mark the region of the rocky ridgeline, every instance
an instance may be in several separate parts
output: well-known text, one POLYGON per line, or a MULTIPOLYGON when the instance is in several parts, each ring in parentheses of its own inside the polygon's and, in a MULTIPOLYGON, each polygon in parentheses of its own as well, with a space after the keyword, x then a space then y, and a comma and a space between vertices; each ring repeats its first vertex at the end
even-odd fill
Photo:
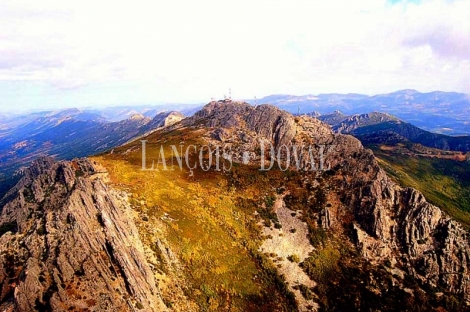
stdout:
POLYGON ((136 228, 128 213, 129 207, 126 196, 106 186, 90 161, 86 159, 56 163, 50 158, 39 158, 27 169, 23 178, 6 196, 1 203, 0 231, 0 311, 7 311, 84 311, 164 311, 165 307, 161 299, 152 273, 143 255, 143 248, 136 228))
POLYGON ((319 225, 338 233, 352 232, 350 238, 365 259, 372 263, 379 264, 387 263, 395 275, 402 278, 407 275, 437 290, 457 294, 470 303, 470 237, 468 232, 458 223, 437 207, 428 203, 421 193, 411 188, 403 188, 395 184, 380 167, 371 151, 362 147, 360 141, 349 135, 334 134, 329 126, 316 119, 305 116, 294 116, 270 105, 251 106, 245 103, 230 102, 232 103, 211 102, 191 118, 184 120, 186 126, 194 125, 212 128, 211 137, 222 142, 237 140, 242 143, 247 141, 251 149, 256 147, 260 139, 265 139, 271 142, 274 146, 298 144, 325 144, 325 159, 332 169, 324 178, 329 188, 327 199, 337 204, 324 207, 318 217, 319 225))
MULTIPOLYGON (((225 148, 229 148, 232 152, 232 158, 236 161, 242 162, 240 155, 248 153, 251 162, 259 164, 260 158, 260 141, 265 143, 265 154, 269 154, 271 145, 276 150, 281 147, 289 147, 295 144, 307 143, 305 146, 314 145, 317 149, 319 145, 325 145, 337 140, 344 141, 344 137, 339 137, 333 134, 329 126, 316 119, 305 116, 296 117, 271 105, 266 104, 255 106, 242 102, 211 102, 205 106, 193 116, 183 120, 169 129, 188 127, 204 129, 203 137, 213 144, 225 148)), ((304 150, 297 153, 300 157, 303 152, 305 166, 308 158, 308 151, 304 150)), ((354 145, 361 144, 357 141, 353 141, 354 145)), ((290 161, 295 161, 292 153, 290 161)), ((313 152, 317 157, 318 149, 313 152)))
POLYGON ((149 130, 153 130, 169 126, 183 119, 185 117, 182 113, 174 111, 170 111, 168 112, 162 112, 158 114, 146 125, 149 130))
MULTIPOLYGON (((143 255, 143 247, 136 228, 129 214, 129 206, 126 196, 104 185, 102 176, 87 159, 55 163, 49 158, 39 158, 25 173, 24 177, 4 198, 0 204, 0 310, 12 311, 52 310, 129 311, 161 311, 165 309, 153 275, 143 255)), ((371 151, 364 148, 358 140, 348 135, 334 134, 329 126, 314 118, 303 116, 293 116, 270 105, 251 106, 245 103, 232 102, 228 103, 211 102, 193 116, 162 130, 162 134, 176 128, 201 128, 202 137, 212 142, 252 152, 258 148, 260 140, 267 140, 277 148, 283 145, 325 145, 324 157, 331 170, 322 174, 306 172, 304 182, 310 183, 310 187, 324 189, 326 201, 317 205, 318 225, 339 237, 347 237, 359 252, 360 258, 377 267, 386 263, 395 284, 404 285, 404 279, 411 278, 438 291, 459 295, 470 302, 470 253, 468 232, 437 207, 427 203, 422 194, 412 188, 401 188, 392 181, 380 167, 371 151)), ((378 284, 372 292, 387 294, 378 284)), ((303 169, 308 169, 306 163, 302 163, 303 169)))
MULTIPOLYGON (((400 124, 400 120, 392 115, 386 113, 372 112, 373 113, 359 114, 361 115, 344 116, 343 120, 335 124, 331 124, 334 130, 341 133, 351 133, 355 130, 361 127, 375 125, 380 124, 386 122, 391 122, 395 123, 400 124)), ((328 116, 324 119, 328 120, 328 116)))
POLYGON ((192 117, 184 120, 182 125, 201 125, 205 127, 218 129, 215 134, 229 139, 231 134, 222 130, 237 129, 242 129, 246 131, 256 133, 258 136, 272 139, 276 145, 289 144, 294 137, 295 133, 294 120, 290 114, 286 112, 269 105, 261 105, 254 107, 246 103, 240 102, 231 102, 227 103, 219 102, 211 102, 204 107, 192 117))
MULTIPOLYGON (((469 234, 459 223, 452 219, 439 208, 428 203, 421 193, 411 188, 402 188, 391 182, 384 172, 377 164, 375 160, 371 158, 369 163, 357 163, 352 174, 359 174, 360 170, 365 176, 364 181, 357 181, 341 187, 338 183, 339 191, 348 196, 343 202, 352 209, 356 222, 354 229, 355 240, 364 257, 375 262, 389 261, 405 273, 432 287, 437 287, 444 291, 461 295, 468 301, 470 300, 470 261, 469 234)), ((346 171, 339 170, 340 175, 346 174, 346 171)))

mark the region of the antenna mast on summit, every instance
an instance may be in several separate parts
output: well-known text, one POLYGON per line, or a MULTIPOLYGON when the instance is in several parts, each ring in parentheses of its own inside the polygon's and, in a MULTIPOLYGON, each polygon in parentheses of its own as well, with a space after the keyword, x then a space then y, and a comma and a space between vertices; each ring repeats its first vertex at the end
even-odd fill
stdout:
POLYGON ((256 108, 257 106, 257 99, 255 95, 254 97, 254 102, 256 108))
POLYGON ((229 100, 232 100, 231 89, 230 87, 229 90, 229 100))

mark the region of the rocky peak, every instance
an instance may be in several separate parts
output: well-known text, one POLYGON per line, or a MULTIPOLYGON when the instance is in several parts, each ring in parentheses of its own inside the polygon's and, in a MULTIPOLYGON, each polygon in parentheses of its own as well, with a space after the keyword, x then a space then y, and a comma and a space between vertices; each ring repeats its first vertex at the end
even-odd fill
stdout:
POLYGON ((334 129, 343 133, 350 133, 359 127, 370 126, 386 122, 399 122, 399 119, 389 114, 377 112, 373 112, 369 113, 363 114, 358 114, 346 117, 341 122, 334 125, 334 129))
POLYGON ((96 170, 94 164, 85 159, 71 161, 55 162, 50 158, 39 158, 27 169, 23 178, 1 202, 0 227, 0 310, 5 311, 73 311, 77 310, 98 311, 162 311, 166 310, 155 284, 154 276, 146 261, 137 230, 129 214, 130 208, 125 194, 109 188, 103 182, 103 173, 96 170))
MULTIPOLYGON (((391 262, 391 272, 400 272, 428 287, 434 287, 459 296, 470 303, 470 259, 469 234, 459 223, 452 219, 439 208, 427 202, 421 193, 411 188, 402 188, 394 183, 379 165, 372 152, 364 148, 358 140, 348 135, 334 134, 328 126, 316 119, 305 116, 293 116, 270 105, 261 105, 254 107, 245 103, 229 103, 211 102, 192 118, 185 120, 186 125, 200 125, 215 129, 216 138, 221 141, 231 140, 241 134, 268 139, 278 145, 298 143, 325 144, 325 157, 332 170, 322 178, 329 191, 325 191, 330 201, 340 203, 320 210, 318 220, 320 226, 336 233, 348 232, 352 228, 352 240, 361 254, 362 258, 375 265, 391 262)), ((385 119, 396 120, 392 115, 371 113, 352 117, 350 122, 381 122, 385 119)))
POLYGON ((169 126, 184 119, 185 116, 182 113, 174 111, 173 111, 166 113, 162 113, 158 115, 154 118, 157 119, 162 114, 162 117, 164 117, 163 122, 163 127, 169 126))
POLYGON ((189 123, 199 121, 205 121, 205 125, 212 128, 217 127, 231 128, 232 127, 238 127, 242 126, 241 122, 243 117, 248 115, 252 112, 254 107, 247 103, 243 102, 234 102, 236 101, 228 102, 220 102, 213 101, 204 106, 201 110, 195 113, 193 117, 188 120, 189 123))
POLYGON ((353 239, 362 257, 375 264, 388 263, 393 269, 397 269, 426 287, 436 287, 459 296, 470 303, 470 285, 469 281, 470 263, 470 237, 468 232, 457 222, 439 208, 427 202, 424 196, 413 188, 402 188, 394 183, 379 165, 371 151, 361 147, 353 152, 351 148, 335 147, 336 151, 328 155, 343 155, 342 159, 336 157, 327 181, 328 187, 335 190, 330 193, 331 198, 336 197, 340 205, 328 210, 329 220, 323 226, 333 229, 353 227, 353 239))
POLYGON ((174 124, 178 122, 184 118, 184 116, 182 113, 174 111, 169 111, 171 112, 162 112, 156 115, 152 120, 147 126, 150 129, 157 129, 162 127, 166 127, 174 124))
POLYGON ((129 118, 129 120, 142 120, 146 118, 146 117, 141 114, 137 113, 132 115, 129 118))
POLYGON ((218 132, 225 132, 219 129, 232 130, 238 130, 248 132, 249 136, 270 140, 275 146, 286 145, 290 145, 298 133, 298 128, 297 123, 302 119, 308 118, 310 124, 319 129, 321 133, 332 133, 327 125, 315 119, 304 116, 300 117, 295 117, 289 113, 269 104, 258 105, 256 107, 244 102, 212 102, 206 105, 192 117, 184 120, 184 125, 189 126, 193 125, 204 126, 210 128, 216 128, 218 132))

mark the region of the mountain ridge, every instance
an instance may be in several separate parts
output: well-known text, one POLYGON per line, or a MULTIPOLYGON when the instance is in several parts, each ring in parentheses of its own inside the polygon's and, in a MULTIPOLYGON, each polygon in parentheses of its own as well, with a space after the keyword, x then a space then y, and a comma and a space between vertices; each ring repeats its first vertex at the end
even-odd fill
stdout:
MULTIPOLYGON (((129 203, 136 212, 133 219, 138 225, 139 235, 148 252, 158 259, 159 251, 150 252, 157 240, 168 239, 167 249, 182 265, 177 271, 179 290, 184 285, 188 297, 176 300, 172 294, 161 290, 163 304, 169 308, 193 303, 194 310, 261 309, 264 303, 272 311, 282 311, 295 309, 302 311, 323 309, 338 310, 392 310, 412 308, 462 310, 470 303, 470 285, 468 279, 470 253, 468 232, 439 208, 428 203, 420 192, 395 184, 380 166, 371 150, 364 148, 360 141, 352 136, 334 133, 327 124, 308 116, 294 116, 271 105, 252 106, 246 103, 228 102, 211 102, 193 116, 153 132, 142 138, 150 144, 162 144, 163 150, 170 151, 170 144, 189 144, 196 147, 209 146, 231 147, 234 155, 248 153, 250 160, 246 165, 240 157, 233 157, 233 169, 226 171, 192 169, 184 168, 180 171, 141 171, 142 144, 138 139, 91 159, 109 172, 108 188, 129 192, 129 203), (256 164, 262 159, 259 150, 261 142, 271 143, 278 152, 284 146, 303 145, 315 147, 315 162, 320 158, 319 147, 323 145, 324 169, 312 166, 305 151, 301 152, 300 170, 288 165, 289 153, 279 153, 277 164, 271 171, 261 172, 256 164), (303 222, 313 251, 307 254, 295 254, 295 246, 289 246, 289 239, 295 237, 297 229, 275 204, 282 199, 294 219, 303 222), (308 286, 278 272, 295 265, 303 270, 312 283, 308 286), (260 245, 277 239, 290 256, 283 258, 273 251, 267 254, 261 252, 260 245), (259 234, 262 230, 270 228, 271 237, 259 234), (241 275, 241 269, 251 272, 245 276, 241 275), (207 237, 217 238, 215 245, 207 237), (230 262, 236 257, 242 257, 235 263, 230 262)), ((52 181, 66 189, 88 178, 85 169, 76 170, 90 160, 61 163, 70 169, 57 171, 58 179, 45 177, 45 182, 30 182, 34 196, 33 205, 42 198, 52 181)), ((3 227, 13 220, 10 211, 19 208, 11 194, 31 198, 29 193, 13 191, 4 200, 0 221, 3 227)), ((173 269, 162 262, 150 269, 170 286, 173 269)), ((200 159, 207 164, 210 156, 197 153, 188 153, 191 162, 200 159)), ((92 209, 93 202, 85 201, 77 210, 92 209)), ((149 150, 149 158, 158 160, 160 150, 149 150)), ((53 218, 46 218, 46 235, 50 234, 47 224, 53 224, 53 218)), ((96 214, 86 216, 96 224, 96 214)), ((23 289, 24 281, 18 279, 19 289, 23 289)), ((0 239, 14 233, 8 230, 0 239)), ((18 187, 26 183, 28 174, 18 187)), ((84 274, 92 274, 92 266, 84 274)), ((26 203, 20 211, 28 210, 26 203)), ((4 279, 3 284, 8 285, 10 280, 4 279)), ((46 297, 38 302, 45 303, 46 297)), ((93 190, 87 196, 94 196, 93 190)))
POLYGON ((36 157, 44 155, 54 156, 58 159, 71 159, 77 157, 82 157, 101 152, 122 144, 155 128, 166 126, 184 117, 182 114, 172 111, 159 113, 153 118, 130 118, 118 122, 106 123, 102 117, 79 110, 70 110, 51 113, 48 117, 41 117, 30 122, 27 126, 21 127, 4 136, 0 144, 0 160, 2 164, 0 171, 0 182, 13 178, 14 172, 32 162, 36 157))
MULTIPOLYGON (((358 223, 353 224, 357 237, 356 243, 363 256, 371 261, 376 261, 386 255, 405 266, 414 263, 416 268, 407 267, 407 273, 425 283, 434 269, 444 273, 456 265, 468 271, 467 259, 469 258, 468 233, 456 222, 438 208, 426 202, 422 194, 411 188, 401 188, 390 180, 378 164, 370 150, 364 149, 351 138, 343 135, 326 134, 321 132, 320 137, 312 136, 317 143, 327 142, 329 146, 325 153, 325 158, 328 158, 334 173, 330 182, 339 192, 337 201, 342 202, 346 210, 350 209, 358 223), (466 250, 465 256, 450 256, 447 252, 455 253, 459 251, 441 250, 437 246, 448 244, 439 237, 440 233, 445 233, 455 246, 459 245, 466 250), (347 176, 364 177, 355 181, 355 186, 344 182, 347 176), (370 250, 376 243, 382 249, 376 253, 370 250), (394 252, 402 255, 402 259, 393 257, 394 252), (352 161, 345 161, 349 155, 355 155, 352 161), (426 262, 425 271, 417 265, 426 262), (344 177, 335 181, 334 176, 344 177)), ((450 273, 449 277, 435 276, 431 278, 431 283, 466 294, 467 301, 469 290, 464 278, 459 277, 453 278, 450 273)), ((325 224, 319 223, 326 228, 334 227, 335 219, 341 222, 342 210, 325 208, 318 213, 330 216, 325 224)), ((277 114, 278 108, 265 106, 268 111, 263 113, 266 130, 276 128, 276 123, 272 123, 270 113, 277 114)), ((236 115, 248 108, 244 105, 242 109, 233 109, 230 119, 223 127, 231 128, 240 125, 231 121, 238 119, 236 115)), ((301 116, 296 120, 293 116, 288 118, 293 122, 286 121, 282 124, 297 125, 302 119, 306 123, 313 121, 305 116, 301 116)), ((276 144, 276 136, 271 135, 268 139, 276 144)), ((294 134, 292 140, 302 144, 302 139, 297 139, 294 134)), ((212 115, 202 114, 194 117, 206 117, 212 115)), ((216 104, 227 108, 231 104, 216 104)), ((210 103, 209 112, 215 106, 210 103)), ((293 133, 289 128, 285 133, 293 133)), ((250 110, 256 111, 259 106, 250 110)), ((209 122, 213 126, 218 123, 209 122)))
POLYGON ((0 218, 2 228, 0 249, 3 256, 0 260, 1 308, 7 311, 27 311, 46 310, 57 311, 86 309, 94 311, 113 310, 131 310, 135 307, 146 310, 162 311, 166 309, 158 294, 153 275, 143 255, 143 248, 134 225, 130 218, 128 205, 124 195, 106 187, 93 164, 87 159, 76 160, 69 162, 55 162, 50 158, 39 158, 27 169, 23 178, 7 196, 8 201, 2 203, 2 212, 0 218), (10 225, 7 229, 4 224, 10 225))
POLYGON ((351 134, 359 138, 364 144, 384 142, 388 141, 392 138, 405 142, 409 141, 415 143, 421 144, 428 147, 444 150, 460 151, 465 152, 470 151, 470 136, 448 136, 443 134, 433 133, 419 128, 409 123, 403 121, 392 115, 376 112, 373 113, 359 114, 347 116, 336 113, 317 117, 321 120, 328 122, 332 127, 334 131, 351 134))
MULTIPOLYGON (((407 122, 411 123, 428 131, 457 135, 462 134, 470 134, 469 120, 470 112, 470 96, 462 93, 436 91, 424 93, 414 90, 400 90, 394 92, 374 95, 348 94, 327 94, 296 96, 290 95, 278 95, 257 99, 255 103, 270 103, 294 114, 300 113, 305 114, 315 111, 325 114, 338 109, 348 115, 364 113, 374 111, 378 111, 392 114, 407 122)), ((248 100, 252 105, 256 100, 248 100)))

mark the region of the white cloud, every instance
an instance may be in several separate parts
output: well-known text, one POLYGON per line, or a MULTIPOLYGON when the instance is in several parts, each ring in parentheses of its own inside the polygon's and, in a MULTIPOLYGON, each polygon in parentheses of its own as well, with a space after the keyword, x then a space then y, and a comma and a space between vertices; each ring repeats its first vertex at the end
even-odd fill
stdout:
MULTIPOLYGON (((279 93, 363 92, 368 93, 386 92, 404 88, 452 90, 469 93, 470 70, 470 2, 463 0, 450 1, 424 0, 418 3, 399 2, 395 4, 374 0, 350 1, 269 1, 265 0, 217 1, 213 0, 193 1, 15 1, 0 3, 0 81, 33 81, 50 86, 47 92, 60 94, 61 99, 78 94, 70 90, 92 90, 96 94, 100 92, 122 92, 122 102, 138 99, 150 101, 198 101, 221 95, 231 86, 237 97, 248 97, 279 93), (122 88, 134 88, 135 92, 124 92, 122 88)), ((101 101, 106 101, 106 96, 100 96, 101 101)), ((114 94, 113 101, 120 101, 114 94)))

